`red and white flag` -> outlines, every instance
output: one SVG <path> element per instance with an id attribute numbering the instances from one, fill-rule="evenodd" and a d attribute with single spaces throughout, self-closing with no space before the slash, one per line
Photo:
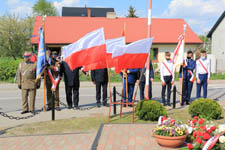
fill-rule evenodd
<path id="1" fill-rule="evenodd" d="M 75 68 L 87 65 L 94 63 L 100 62 L 105 60 L 106 54 L 106 47 L 104 34 L 104 30 L 105 29 L 101 28 L 87 34 L 76 42 L 64 47 L 63 48 L 62 56 L 64 60 L 69 66 L 71 70 L 74 70 Z"/>
<path id="2" fill-rule="evenodd" d="M 106 56 L 105 60 L 100 62 L 94 63 L 87 65 L 84 66 L 84 71 L 100 69 L 106 68 L 110 68 L 114 67 L 115 63 L 115 61 L 112 57 L 112 53 L 119 45 L 124 46 L 125 44 L 125 37 L 120 37 L 118 38 L 106 40 Z"/>
<path id="3" fill-rule="evenodd" d="M 147 39 L 140 40 L 124 46 L 119 46 L 113 51 L 112 56 L 117 61 L 115 65 L 115 69 L 117 73 L 123 69 L 143 68 L 144 68 L 147 58 L 149 54 L 152 43 L 153 38 L 145 38 Z"/>
<path id="4" fill-rule="evenodd" d="M 179 65 L 183 65 L 184 61 L 184 35 L 182 35 L 184 34 L 180 35 L 178 39 L 179 41 L 177 46 L 174 52 L 174 54 L 172 60 L 174 64 L 174 68 L 175 67 Z"/>

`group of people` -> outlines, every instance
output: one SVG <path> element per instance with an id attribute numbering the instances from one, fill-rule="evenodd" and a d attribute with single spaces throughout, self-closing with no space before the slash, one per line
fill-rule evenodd
<path id="1" fill-rule="evenodd" d="M 79 75 L 80 69 L 85 75 L 89 76 L 89 72 L 82 71 L 82 67 L 76 68 L 72 71 L 66 62 L 58 60 L 58 54 L 55 50 L 54 52 L 48 51 L 48 64 L 46 68 L 46 72 L 50 72 L 52 76 L 46 75 L 47 103 L 48 106 L 47 111 L 51 110 L 51 100 L 52 94 L 54 94 L 55 108 L 58 111 L 60 111 L 59 102 L 59 84 L 55 88 L 52 83 L 51 78 L 55 79 L 59 77 L 60 79 L 64 76 L 65 89 L 66 97 L 67 104 L 69 109 L 79 109 L 79 90 L 80 84 Z M 194 70 L 196 70 L 197 86 L 197 98 L 201 97 L 201 89 L 203 86 L 203 97 L 206 98 L 207 96 L 207 87 L 210 76 L 210 66 L 209 62 L 206 57 L 206 52 L 204 51 L 201 52 L 201 57 L 197 61 L 193 60 L 193 54 L 192 50 L 187 52 L 187 57 L 184 62 L 184 65 L 181 66 L 179 76 L 183 83 L 182 96 L 182 101 L 181 105 L 187 104 L 187 106 L 190 102 L 192 88 L 193 86 Z M 24 62 L 20 63 L 17 70 L 18 88 L 22 90 L 22 106 L 23 108 L 21 114 L 24 114 L 30 112 L 35 114 L 35 104 L 36 90 L 40 88 L 41 81 L 36 79 L 36 63 L 31 60 L 31 53 L 25 51 L 24 56 Z M 144 100 L 145 83 L 146 67 L 142 69 L 127 69 L 121 71 L 121 75 L 123 79 L 123 97 L 124 103 L 128 98 L 128 102 L 131 103 L 133 98 L 134 89 L 136 81 L 139 80 L 140 100 Z M 170 102 L 171 88 L 174 83 L 174 62 L 172 62 L 170 56 L 170 52 L 165 52 L 165 60 L 161 64 L 160 71 L 160 75 L 162 83 L 162 90 L 161 94 L 164 107 L 165 105 L 171 106 Z M 108 72 L 107 68 L 103 68 L 105 69 L 100 69 L 91 71 L 91 77 L 92 81 L 96 86 L 96 97 L 97 107 L 107 106 L 107 95 L 108 77 Z M 149 86 L 148 95 L 150 100 L 152 97 L 152 83 L 154 79 L 154 71 L 152 62 L 150 60 L 149 67 Z M 165 96 L 166 88 L 167 90 L 167 102 Z M 30 100 L 29 107 L 28 104 L 28 95 Z M 102 97 L 101 94 L 101 88 L 102 90 Z"/>

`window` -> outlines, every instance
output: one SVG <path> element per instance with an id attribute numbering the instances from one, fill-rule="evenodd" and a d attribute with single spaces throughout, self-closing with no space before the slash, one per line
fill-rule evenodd
<path id="1" fill-rule="evenodd" d="M 153 62 L 158 62 L 158 48 L 151 48 L 151 53 L 150 51 L 151 59 Z"/>

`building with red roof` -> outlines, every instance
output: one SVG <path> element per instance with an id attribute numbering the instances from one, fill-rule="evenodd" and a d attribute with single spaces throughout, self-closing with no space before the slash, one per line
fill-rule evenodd
<path id="1" fill-rule="evenodd" d="M 130 43 L 147 37 L 147 18 L 118 18 L 96 17 L 65 17 L 54 16 L 50 17 L 46 17 L 45 22 L 45 42 L 48 49 L 60 51 L 63 46 L 67 45 L 76 41 L 86 34 L 92 31 L 101 27 L 104 27 L 105 34 L 105 38 L 108 39 L 120 37 L 122 36 L 124 28 L 124 23 L 126 26 L 125 35 L 126 39 L 126 43 Z M 152 49 L 152 59 L 156 62 L 161 61 L 162 57 L 161 56 L 165 51 L 169 51 L 173 52 L 176 47 L 178 42 L 178 38 L 183 32 L 183 25 L 187 23 L 182 19 L 166 19 L 152 18 L 152 28 L 151 32 L 154 39 Z M 202 42 L 199 38 L 187 24 L 186 37 L 185 39 L 186 43 L 185 50 L 195 50 Z M 40 27 L 43 23 L 42 21 L 42 17 L 36 16 L 33 31 L 33 35 L 37 35 Z M 39 36 L 31 38 L 31 43 L 37 48 Z"/>

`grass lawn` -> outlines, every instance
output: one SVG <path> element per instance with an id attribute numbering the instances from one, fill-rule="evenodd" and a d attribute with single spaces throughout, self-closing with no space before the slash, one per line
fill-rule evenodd
<path id="1" fill-rule="evenodd" d="M 70 133 L 91 132 L 97 132 L 98 129 L 101 123 L 108 123 L 108 119 L 107 116 L 100 116 L 96 117 L 91 117 L 73 118 L 64 120 L 60 120 L 44 122 L 35 123 L 24 125 L 17 127 L 6 129 L 0 129 L 0 135 L 2 132 L 4 136 L 11 136 L 26 135 L 45 134 L 49 134 Z M 181 109 L 174 109 L 168 110 L 168 115 L 172 118 L 185 122 L 186 122 L 191 118 L 189 114 L 188 113 L 188 108 L 183 108 Z M 111 117 L 111 119 L 109 123 L 131 123 L 132 121 L 132 113 L 127 113 L 129 114 L 125 114 L 121 117 L 121 119 L 119 115 Z M 158 123 L 156 122 L 155 122 L 139 120 L 138 117 L 135 117 L 135 123 Z M 222 120 L 217 120 L 214 122 L 220 123 L 224 123 L 224 119 L 220 119 Z"/>

